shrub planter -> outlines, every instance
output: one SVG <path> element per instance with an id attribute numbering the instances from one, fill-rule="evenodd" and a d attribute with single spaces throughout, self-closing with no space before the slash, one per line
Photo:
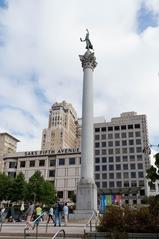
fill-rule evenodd
<path id="1" fill-rule="evenodd" d="M 159 233 L 133 233 L 111 232 L 88 232 L 90 233 L 85 233 L 84 235 L 84 239 L 159 239 Z"/>

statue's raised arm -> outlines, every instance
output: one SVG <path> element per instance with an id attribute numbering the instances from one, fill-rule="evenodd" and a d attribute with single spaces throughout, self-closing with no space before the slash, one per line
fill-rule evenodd
<path id="1" fill-rule="evenodd" d="M 84 40 L 83 41 L 81 37 L 80 39 L 83 43 L 85 40 L 86 44 L 86 49 L 93 49 L 93 45 L 92 45 L 90 40 L 89 37 L 89 32 L 87 28 L 86 31 L 87 32 Z"/>

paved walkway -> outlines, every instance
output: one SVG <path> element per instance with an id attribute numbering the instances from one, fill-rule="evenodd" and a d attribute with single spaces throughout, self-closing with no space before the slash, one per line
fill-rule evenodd
<path id="1" fill-rule="evenodd" d="M 51 223 L 48 224 L 47 233 L 55 234 L 58 230 L 63 229 L 65 230 L 66 234 L 74 234 L 83 235 L 84 231 L 84 228 L 86 224 L 78 223 L 68 223 L 68 226 L 64 226 L 64 224 L 62 224 L 60 228 L 59 226 L 53 227 L 55 226 Z M 25 224 L 24 222 L 22 223 L 4 223 L 2 226 L 1 234 L 2 233 L 24 233 Z M 46 233 L 46 222 L 41 222 L 38 229 L 39 231 L 39 233 Z M 28 230 L 31 232 L 35 232 L 36 230 L 37 229 L 31 230 L 33 229 Z"/>

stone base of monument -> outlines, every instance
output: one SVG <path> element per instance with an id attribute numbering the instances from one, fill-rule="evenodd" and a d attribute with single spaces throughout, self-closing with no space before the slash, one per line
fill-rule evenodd
<path id="1" fill-rule="evenodd" d="M 89 219 L 91 216 L 93 212 L 93 210 L 97 211 L 97 187 L 94 181 L 90 181 L 86 179 L 81 179 L 77 186 L 76 203 L 76 210 L 75 210 L 73 215 L 74 219 Z"/>

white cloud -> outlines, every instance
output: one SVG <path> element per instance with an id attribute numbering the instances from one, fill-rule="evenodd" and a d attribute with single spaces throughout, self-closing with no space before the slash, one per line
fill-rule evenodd
<path id="1" fill-rule="evenodd" d="M 11 131 L 13 127 L 17 131 L 28 133 L 31 131 L 34 136 L 33 142 L 26 136 L 20 136 L 22 141 L 19 145 L 19 150 L 40 148 L 41 133 L 43 128 L 47 127 L 48 121 L 48 116 L 46 113 L 54 102 L 65 100 L 72 103 L 76 109 L 80 118 L 81 114 L 82 88 L 82 70 L 78 55 L 84 53 L 85 44 L 80 42 L 79 38 L 85 36 L 85 29 L 87 26 L 90 31 L 90 37 L 94 47 L 98 65 L 94 72 L 94 109 L 95 115 L 105 115 L 107 120 L 118 115 L 124 111 L 135 111 L 139 113 L 144 113 L 148 115 L 148 120 L 150 139 L 153 142 L 158 136 L 159 126 L 158 122 L 159 114 L 159 107 L 157 101 L 159 82 L 158 76 L 159 28 L 148 28 L 140 35 L 136 34 L 137 24 L 136 16 L 141 4 L 142 0 L 113 0 L 89 1 L 40 0 L 36 1 L 28 0 L 8 0 L 9 9 L 0 11 L 0 23 L 3 27 L 2 31 L 4 42 L 0 49 L 0 61 L 1 65 L 0 78 L 0 97 L 1 101 L 0 106 L 4 109 L 0 114 L 1 122 L 0 129 L 6 131 Z M 153 11 L 157 12 L 159 5 L 159 1 L 149 1 L 144 1 Z M 44 96 L 41 99 L 35 92 L 38 88 Z M 13 115 L 13 122 L 7 120 L 7 115 Z M 36 79 L 31 79 L 35 73 Z M 26 114 L 19 110 L 23 110 Z"/>

